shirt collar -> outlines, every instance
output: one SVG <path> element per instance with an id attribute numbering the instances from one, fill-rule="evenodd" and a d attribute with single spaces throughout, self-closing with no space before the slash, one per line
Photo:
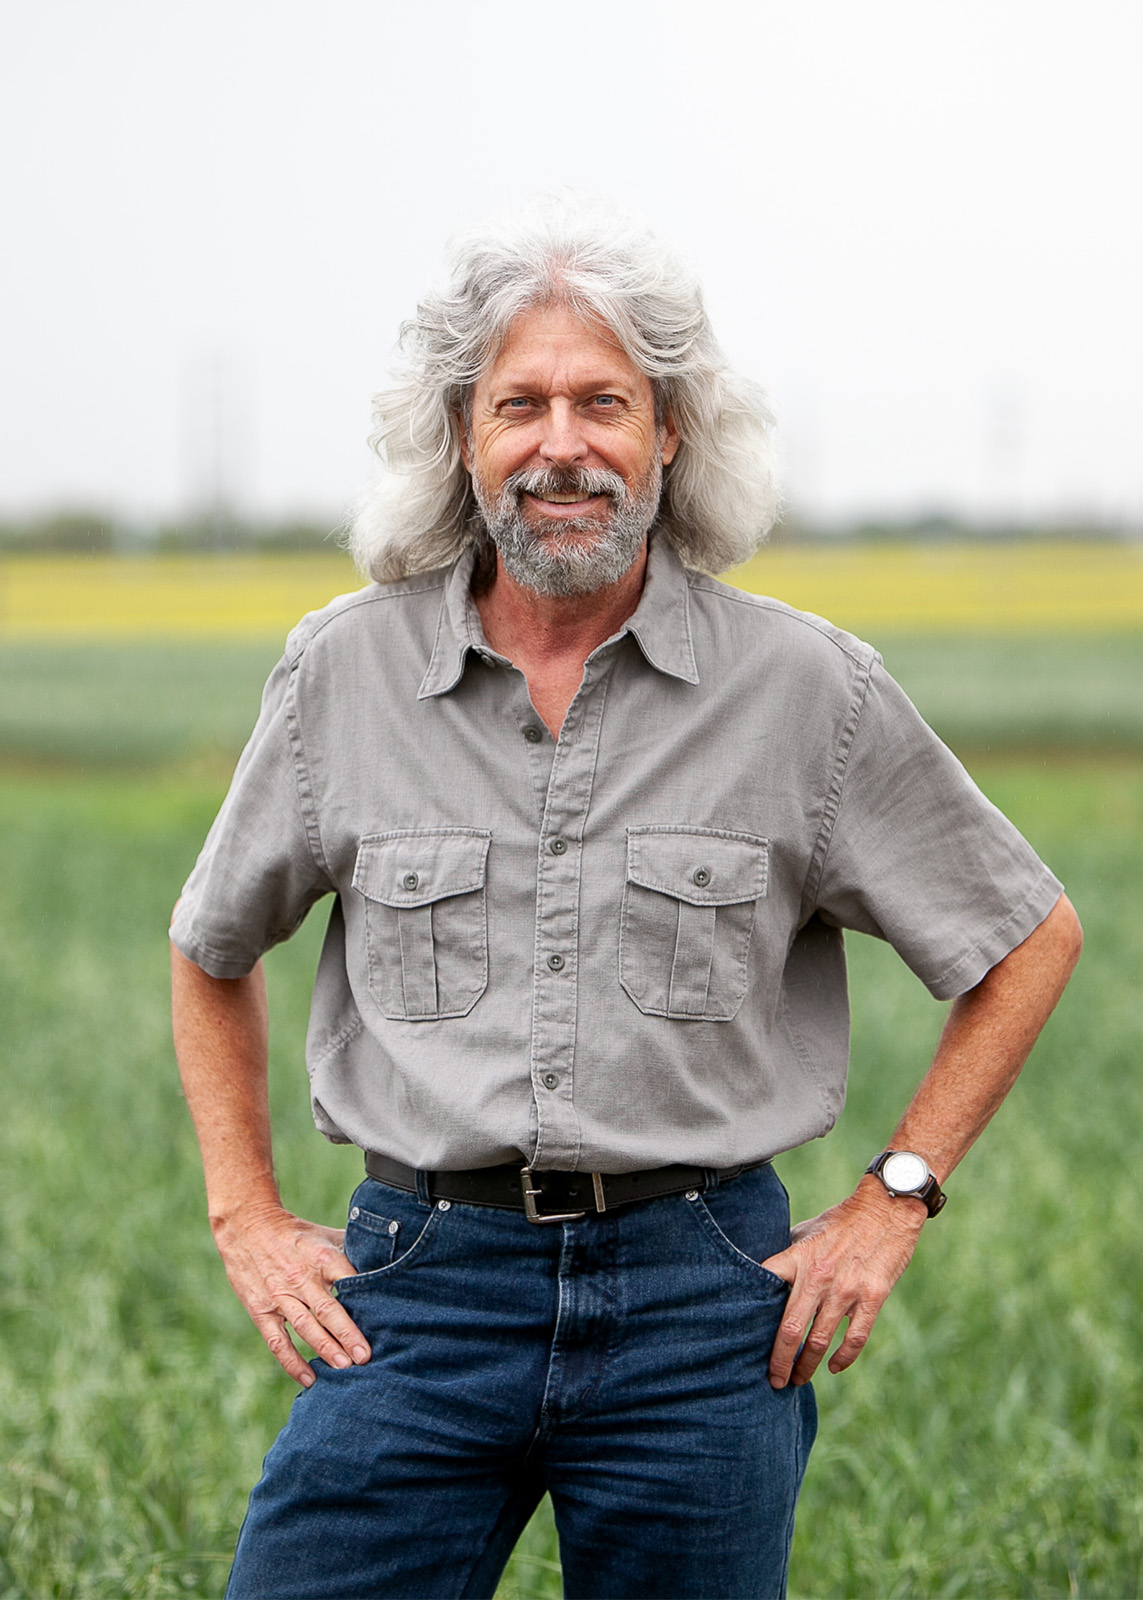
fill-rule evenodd
<path id="1" fill-rule="evenodd" d="M 635 612 L 613 638 L 617 640 L 630 632 L 652 668 L 691 684 L 699 682 L 689 618 L 689 586 L 685 569 L 668 541 L 660 536 L 651 538 L 644 588 Z M 446 577 L 429 664 L 418 692 L 418 700 L 452 691 L 461 678 L 470 652 L 502 663 L 486 641 L 470 588 L 476 553 L 471 546 L 461 553 Z"/>
<path id="2" fill-rule="evenodd" d="M 638 643 L 647 661 L 659 671 L 693 685 L 700 681 L 695 658 L 689 613 L 690 587 L 686 570 L 666 537 L 660 533 L 650 540 L 647 574 L 638 607 L 619 633 L 630 632 Z"/>

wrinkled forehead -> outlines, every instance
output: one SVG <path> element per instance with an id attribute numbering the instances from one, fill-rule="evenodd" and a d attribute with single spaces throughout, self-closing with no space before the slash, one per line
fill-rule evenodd
<path id="1" fill-rule="evenodd" d="M 556 299 L 535 303 L 518 312 L 489 349 L 475 383 L 466 391 L 465 408 L 470 409 L 474 388 L 505 382 L 525 386 L 573 371 L 584 384 L 603 387 L 622 381 L 637 389 L 650 390 L 660 422 L 663 406 L 659 383 L 639 366 L 615 330 L 602 316 Z"/>

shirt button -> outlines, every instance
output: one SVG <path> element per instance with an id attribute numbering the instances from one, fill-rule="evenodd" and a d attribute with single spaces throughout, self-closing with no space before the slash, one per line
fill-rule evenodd
<path id="1" fill-rule="evenodd" d="M 549 1072 L 544 1075 L 543 1080 L 544 1084 L 549 1090 L 553 1090 L 558 1086 L 559 1080 L 557 1074 Z"/>
<path id="2" fill-rule="evenodd" d="M 556 953 L 549 956 L 547 964 L 552 971 L 558 972 L 563 968 L 565 963 L 562 955 Z"/>
<path id="3" fill-rule="evenodd" d="M 404 875 L 402 881 L 404 889 L 408 891 L 413 891 L 419 886 L 419 875 L 415 872 L 409 872 Z"/>
<path id="4" fill-rule="evenodd" d="M 530 726 L 524 729 L 524 736 L 527 742 L 534 744 L 540 742 L 542 735 L 540 730 L 534 726 Z"/>
<path id="5" fill-rule="evenodd" d="M 707 886 L 711 880 L 711 872 L 705 867 L 697 867 L 693 873 L 692 880 L 695 885 L 701 887 Z"/>
<path id="6" fill-rule="evenodd" d="M 550 841 L 549 846 L 550 853 L 556 856 L 561 856 L 566 853 L 568 846 L 567 841 L 562 838 L 555 838 Z"/>

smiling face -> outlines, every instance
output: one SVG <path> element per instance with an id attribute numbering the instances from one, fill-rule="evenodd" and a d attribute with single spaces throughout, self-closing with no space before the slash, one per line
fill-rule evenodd
<path id="1" fill-rule="evenodd" d="M 619 580 L 639 556 L 658 509 L 662 469 L 674 456 L 679 440 L 669 420 L 658 427 L 651 383 L 604 328 L 583 321 L 565 306 L 536 306 L 517 317 L 494 361 L 473 387 L 470 425 L 461 447 L 485 524 L 511 577 L 541 594 L 588 594 Z"/>

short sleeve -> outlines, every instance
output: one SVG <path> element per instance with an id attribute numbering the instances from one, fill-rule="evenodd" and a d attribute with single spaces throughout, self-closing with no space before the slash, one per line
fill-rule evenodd
<path id="1" fill-rule="evenodd" d="M 836 813 L 812 907 L 831 923 L 887 939 L 936 998 L 948 999 L 967 991 L 1045 919 L 1063 888 L 1011 822 L 984 796 L 955 756 L 936 736 L 879 662 L 875 661 L 844 769 Z"/>
<path id="2" fill-rule="evenodd" d="M 321 862 L 316 832 L 307 827 L 290 730 L 291 662 L 285 657 L 273 671 L 264 691 L 259 719 L 239 762 L 229 790 L 181 896 L 171 926 L 171 940 L 186 957 L 216 978 L 244 977 L 266 950 L 292 935 L 314 902 L 334 887 Z"/>

